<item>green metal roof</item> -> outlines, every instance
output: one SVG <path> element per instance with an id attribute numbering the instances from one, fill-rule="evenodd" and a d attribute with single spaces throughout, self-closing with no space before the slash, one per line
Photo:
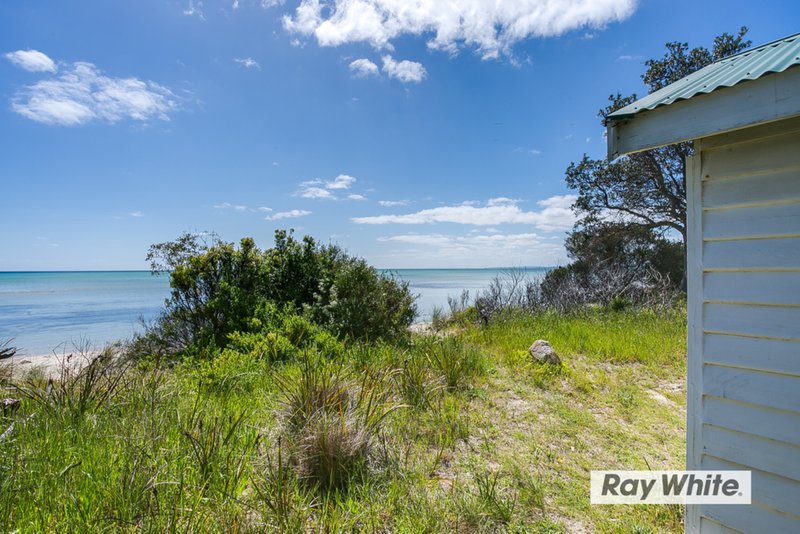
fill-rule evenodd
<path id="1" fill-rule="evenodd" d="M 619 120 L 631 117 L 637 113 L 691 98 L 699 94 L 710 93 L 722 87 L 730 87 L 744 81 L 754 80 L 768 74 L 782 72 L 791 67 L 800 65 L 800 33 L 733 55 L 713 63 L 609 115 L 609 120 Z"/>

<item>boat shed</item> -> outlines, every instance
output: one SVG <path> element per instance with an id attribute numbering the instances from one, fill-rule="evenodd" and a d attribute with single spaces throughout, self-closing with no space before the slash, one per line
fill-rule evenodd
<path id="1" fill-rule="evenodd" d="M 800 33 L 729 57 L 716 62 L 613 113 L 608 118 L 608 159 L 679 142 L 693 140 L 695 153 L 687 160 L 688 340 L 687 421 L 687 470 L 751 470 L 752 505 L 688 505 L 685 524 L 686 532 L 800 532 Z"/>

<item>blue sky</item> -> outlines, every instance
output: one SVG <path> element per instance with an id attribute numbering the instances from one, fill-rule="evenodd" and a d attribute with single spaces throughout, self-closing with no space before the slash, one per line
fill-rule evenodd
<path id="1" fill-rule="evenodd" d="M 799 31 L 799 2 L 580 0 L 413 0 L 203 0 L 145 0 L 4 2 L 0 4 L 0 229 L 0 270 L 144 269 L 147 246 L 189 231 L 215 231 L 230 242 L 249 235 L 268 248 L 275 228 L 291 228 L 340 245 L 380 267 L 474 267 L 564 264 L 563 238 L 572 223 L 570 192 L 563 183 L 564 170 L 572 160 L 605 155 L 605 138 L 595 114 L 613 91 L 642 93 L 643 60 L 663 55 L 665 41 L 678 40 L 709 47 L 714 36 L 747 25 L 755 45 Z"/>

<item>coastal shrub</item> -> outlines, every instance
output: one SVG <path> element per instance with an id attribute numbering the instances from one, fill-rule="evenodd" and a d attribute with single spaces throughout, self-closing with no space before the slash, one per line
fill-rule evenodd
<path id="1" fill-rule="evenodd" d="M 202 360 L 199 371 L 199 377 L 201 381 L 208 389 L 223 393 L 228 393 L 235 390 L 245 392 L 251 389 L 256 379 L 263 371 L 263 360 L 253 352 L 240 352 L 227 347 L 215 358 Z"/>
<path id="2" fill-rule="evenodd" d="M 256 333 L 250 333 L 234 332 L 228 336 L 229 342 L 227 347 L 239 352 L 248 354 L 257 359 L 263 359 L 269 362 L 290 360 L 298 354 L 298 348 L 285 336 L 278 332 Z"/>
<path id="3" fill-rule="evenodd" d="M 298 242 L 289 231 L 277 230 L 274 248 L 261 251 L 250 237 L 242 239 L 238 247 L 215 238 L 211 244 L 201 243 L 199 238 L 186 233 L 175 241 L 153 245 L 148 255 L 154 275 L 170 268 L 171 294 L 159 319 L 131 344 L 132 354 L 212 354 L 232 342 L 231 334 L 238 332 L 281 332 L 294 347 L 303 348 L 316 334 L 314 322 L 344 339 L 397 339 L 408 335 L 406 330 L 416 315 L 415 298 L 404 283 L 369 266 L 363 259 L 351 257 L 335 245 L 321 245 L 308 235 Z M 286 346 L 274 337 L 273 358 Z"/>
<path id="4" fill-rule="evenodd" d="M 403 338 L 408 336 L 408 328 L 416 315 L 415 297 L 411 293 L 406 282 L 400 281 L 390 275 L 381 274 L 362 259 L 356 258 L 347 258 L 339 261 L 333 273 L 329 291 L 317 306 L 312 307 L 312 315 L 319 323 L 327 326 L 338 335 L 345 338 L 370 340 Z"/>
<path id="5" fill-rule="evenodd" d="M 309 321 L 303 317 L 293 315 L 286 318 L 283 323 L 283 327 L 286 336 L 291 343 L 298 348 L 302 348 L 311 342 L 318 329 Z"/>

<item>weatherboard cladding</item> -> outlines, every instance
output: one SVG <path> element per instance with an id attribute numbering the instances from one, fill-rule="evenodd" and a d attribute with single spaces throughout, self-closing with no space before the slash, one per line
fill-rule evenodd
<path id="1" fill-rule="evenodd" d="M 752 469 L 753 502 L 751 506 L 702 506 L 692 512 L 698 516 L 687 518 L 687 530 L 706 532 L 800 532 L 800 383 L 800 150 L 800 117 L 698 140 L 690 180 L 690 208 L 693 230 L 689 263 L 694 269 L 690 301 L 690 380 L 699 391 L 690 404 L 690 416 L 695 434 L 688 451 L 691 469 Z"/>
<path id="2" fill-rule="evenodd" d="M 710 93 L 722 87 L 731 87 L 744 81 L 755 80 L 771 73 L 780 73 L 791 67 L 800 65 L 800 33 L 748 50 L 713 63 L 680 80 L 661 89 L 611 114 L 608 118 L 613 121 L 629 118 L 637 113 L 691 98 L 699 94 Z"/>

